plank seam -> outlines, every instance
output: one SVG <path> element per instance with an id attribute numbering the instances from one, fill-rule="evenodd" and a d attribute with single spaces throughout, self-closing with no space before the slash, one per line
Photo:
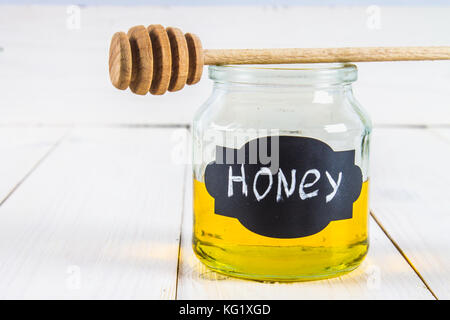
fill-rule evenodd
<path id="1" fill-rule="evenodd" d="M 191 124 L 181 123 L 121 123 L 84 123 L 76 124 L 52 123 L 43 124 L 39 123 L 0 123 L 0 128 L 69 128 L 83 128 L 81 129 L 90 128 L 124 128 L 131 129 L 154 128 L 182 128 L 189 129 Z"/>
<path id="2" fill-rule="evenodd" d="M 381 223 L 378 219 L 373 212 L 373 210 L 370 210 L 370 215 L 381 229 L 397 250 L 413 270 L 425 286 L 437 301 L 439 299 L 437 296 L 433 291 L 426 281 L 412 262 L 407 256 L 405 252 L 404 252 L 393 238 L 387 231 L 386 229 Z"/>
<path id="3" fill-rule="evenodd" d="M 87 128 L 139 128 L 184 128 L 188 129 L 192 126 L 188 123 L 183 122 L 175 123 L 138 123 L 134 122 L 130 123 L 79 123 L 75 124 L 61 123 L 5 123 L 0 123 L 0 127 L 5 128 L 36 128 L 34 127 L 43 128 Z M 450 123 L 422 124 L 407 123 L 403 124 L 399 123 L 391 123 L 393 124 L 385 123 L 386 124 L 380 123 L 378 124 L 374 124 L 373 128 L 388 129 L 450 129 Z"/>
<path id="4" fill-rule="evenodd" d="M 182 193 L 182 199 L 181 218 L 180 223 L 179 242 L 178 255 L 177 264 L 176 279 L 175 296 L 175 300 L 178 300 L 178 295 L 179 277 L 181 261 L 181 249 L 182 245 L 183 229 L 184 217 L 186 213 L 186 194 L 188 186 L 188 175 L 190 171 L 189 169 L 189 165 L 185 165 L 184 174 L 184 179 Z M 188 130 L 189 134 L 191 134 L 190 125 L 189 125 L 185 128 Z M 186 146 L 188 149 L 190 143 L 188 142 Z"/>
<path id="5" fill-rule="evenodd" d="M 374 124 L 373 128 L 388 129 L 445 129 L 450 128 L 450 123 L 446 123 L 426 124 L 407 124 L 409 123 L 401 124 L 402 123 L 385 124 L 379 123 L 381 124 Z"/>
<path id="6" fill-rule="evenodd" d="M 48 158 L 51 153 L 62 143 L 71 132 L 71 130 L 68 130 L 62 137 L 56 141 L 44 155 L 34 164 L 31 168 L 14 186 L 0 202 L 0 208 L 6 202 L 23 183 L 43 162 L 44 160 Z"/>
<path id="7" fill-rule="evenodd" d="M 179 240 L 178 245 L 179 245 L 178 249 L 177 266 L 176 276 L 175 295 L 175 300 L 178 300 L 178 289 L 179 281 L 178 283 L 179 278 L 181 259 L 181 254 L 182 238 L 183 234 L 182 232 L 183 228 L 183 224 L 185 212 L 185 202 L 187 184 L 187 180 L 186 178 L 189 171 L 187 168 L 188 167 L 186 164 L 184 174 L 184 180 L 182 192 L 182 204 L 180 224 Z"/>
<path id="8" fill-rule="evenodd" d="M 446 142 L 446 143 L 450 143 L 450 138 L 449 138 L 446 136 L 437 131 L 436 131 L 432 129 L 437 129 L 435 128 L 430 128 L 430 130 L 428 130 L 429 133 L 438 138 Z"/>

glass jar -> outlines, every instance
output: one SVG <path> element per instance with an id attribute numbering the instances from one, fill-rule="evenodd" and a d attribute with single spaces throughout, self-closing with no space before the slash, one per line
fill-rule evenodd
<path id="1" fill-rule="evenodd" d="M 194 226 L 193 249 L 198 258 L 209 268 L 228 275 L 250 279 L 274 281 L 291 281 L 319 279 L 337 276 L 355 269 L 363 261 L 368 249 L 369 138 L 371 130 L 371 120 L 353 96 L 352 84 L 357 78 L 357 67 L 351 64 L 315 64 L 290 66 L 209 66 L 209 77 L 215 82 L 212 94 L 196 114 L 193 125 Z"/>

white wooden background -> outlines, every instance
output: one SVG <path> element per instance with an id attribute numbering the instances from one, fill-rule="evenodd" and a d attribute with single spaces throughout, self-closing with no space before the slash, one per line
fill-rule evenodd
<path id="1" fill-rule="evenodd" d="M 108 42 L 114 32 L 138 24 L 158 23 L 181 27 L 184 31 L 197 33 L 207 48 L 232 47 L 307 47 L 385 45 L 450 45 L 450 7 L 381 7 L 379 25 L 374 29 L 367 26 L 371 10 L 361 7 L 81 7 L 79 30 L 68 23 L 67 6 L 3 6 L 0 11 L 0 115 L 0 298 L 119 299 L 307 299 L 321 298 L 342 299 L 450 299 L 450 199 L 449 195 L 450 173 L 447 167 L 450 162 L 450 62 L 424 62 L 359 64 L 359 79 L 355 86 L 355 94 L 372 116 L 375 127 L 372 141 L 370 251 L 362 266 L 348 275 L 329 280 L 289 284 L 265 283 L 232 279 L 208 270 L 195 259 L 190 246 L 192 215 L 190 167 L 175 160 L 189 142 L 177 139 L 188 130 L 194 111 L 208 96 L 212 86 L 206 75 L 199 85 L 159 97 L 141 97 L 115 90 L 109 83 L 107 71 Z"/>

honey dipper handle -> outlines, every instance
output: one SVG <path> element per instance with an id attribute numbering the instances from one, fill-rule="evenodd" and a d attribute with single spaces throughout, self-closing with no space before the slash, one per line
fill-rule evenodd
<path id="1" fill-rule="evenodd" d="M 204 65 L 239 64 L 274 64 L 307 63 L 352 62 L 387 61 L 430 60 L 446 60 L 450 59 L 450 46 L 434 47 L 360 47 L 338 48 L 295 48 L 273 49 L 224 49 L 204 50 Z"/>

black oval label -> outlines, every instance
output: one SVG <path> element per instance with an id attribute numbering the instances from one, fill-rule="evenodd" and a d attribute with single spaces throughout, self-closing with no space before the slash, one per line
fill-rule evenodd
<path id="1" fill-rule="evenodd" d="M 354 164 L 355 158 L 355 150 L 334 152 L 331 147 L 319 140 L 305 137 L 283 136 L 271 136 L 251 140 L 239 149 L 216 146 L 216 161 L 209 163 L 205 171 L 205 184 L 208 192 L 215 200 L 215 214 L 238 219 L 245 228 L 260 235 L 275 238 L 297 238 L 312 235 L 321 231 L 332 221 L 352 218 L 353 204 L 359 197 L 362 186 L 362 173 L 360 168 Z"/>

